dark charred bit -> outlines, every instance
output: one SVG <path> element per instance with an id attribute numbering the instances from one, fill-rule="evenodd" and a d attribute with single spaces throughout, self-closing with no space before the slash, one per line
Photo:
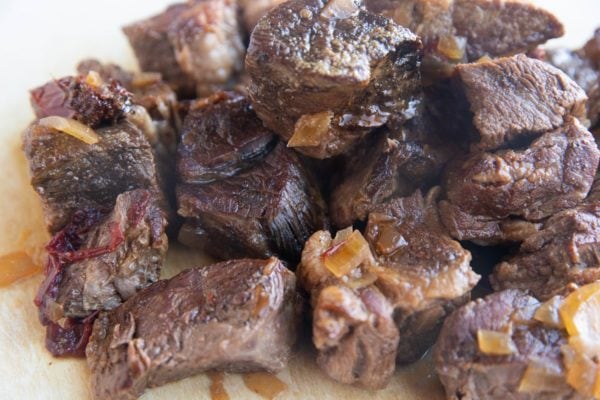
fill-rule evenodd
<path id="1" fill-rule="evenodd" d="M 256 113 L 266 126 L 285 138 L 289 146 L 308 156 L 323 159 L 344 153 L 370 132 L 390 122 L 400 123 L 413 117 L 420 89 L 420 42 L 414 34 L 385 17 L 367 12 L 358 0 L 332 0 L 325 2 L 314 0 L 292 0 L 277 6 L 261 19 L 252 33 L 246 59 L 246 68 L 251 80 L 248 92 Z"/>
<path id="2" fill-rule="evenodd" d="M 114 211 L 91 209 L 83 209 L 73 214 L 71 222 L 55 235 L 47 246 L 48 256 L 45 279 L 38 291 L 35 302 L 39 309 L 41 323 L 47 327 L 46 347 L 54 356 L 83 356 L 87 339 L 91 332 L 91 325 L 98 311 L 112 309 L 141 289 L 158 280 L 160 269 L 164 260 L 168 244 L 165 234 L 166 221 L 163 214 L 151 192 L 146 190 L 134 190 L 118 196 Z"/>
<path id="3" fill-rule="evenodd" d="M 168 280 L 159 281 L 129 299 L 119 307 L 111 311 L 101 313 L 95 322 L 86 353 L 92 376 L 92 390 L 96 400 L 116 400 L 137 398 L 148 388 L 160 386 L 203 372 L 214 370 L 238 373 L 261 371 L 275 373 L 284 369 L 290 358 L 298 329 L 297 300 L 294 275 L 276 258 L 264 260 L 245 259 L 229 261 L 202 268 L 192 268 Z"/>
<path id="4" fill-rule="evenodd" d="M 491 400 L 544 398 L 553 399 L 583 399 L 588 397 L 579 395 L 567 382 L 564 378 L 552 379 L 548 386 L 535 384 L 535 393 L 527 392 L 520 388 L 523 379 L 528 368 L 537 366 L 549 371 L 563 371 L 564 366 L 561 348 L 567 344 L 568 338 L 565 330 L 551 328 L 534 319 L 534 315 L 540 304 L 538 300 L 519 290 L 505 290 L 471 302 L 459 309 L 446 319 L 435 347 L 433 355 L 436 371 L 445 389 L 447 398 L 452 400 L 467 399 L 487 399 Z M 485 353 L 479 346 L 478 337 L 481 331 L 502 334 L 510 344 L 511 353 L 502 355 Z"/>
<path id="5" fill-rule="evenodd" d="M 423 69 L 424 79 L 430 82 L 449 77 L 457 64 L 476 61 L 483 57 L 494 57 L 508 56 L 530 50 L 550 39 L 564 35 L 564 28 L 558 19 L 546 10 L 524 2 L 514 1 L 466 0 L 443 1 L 421 0 L 365 0 L 368 10 L 390 17 L 397 23 L 410 29 L 423 40 L 424 48 Z"/>
<path id="6" fill-rule="evenodd" d="M 449 165 L 444 178 L 447 200 L 441 201 L 440 208 L 443 222 L 453 237 L 460 240 L 468 240 L 484 245 L 521 241 L 537 231 L 540 221 L 558 212 L 575 206 L 584 200 L 591 188 L 598 165 L 600 154 L 593 137 L 576 119 L 570 117 L 562 127 L 541 136 L 524 149 L 474 153 L 458 159 Z"/>
<path id="7" fill-rule="evenodd" d="M 105 83 L 99 82 L 84 76 L 66 77 L 49 82 L 42 86 L 31 90 L 30 97 L 31 104 L 37 118 L 52 116 L 57 116 L 74 119 L 93 128 L 103 125 L 109 125 L 122 119 L 130 112 L 132 105 L 132 96 L 118 81 L 112 81 Z"/>

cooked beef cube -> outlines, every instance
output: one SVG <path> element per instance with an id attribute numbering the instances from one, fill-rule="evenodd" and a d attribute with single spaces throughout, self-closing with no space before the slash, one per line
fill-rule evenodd
<path id="1" fill-rule="evenodd" d="M 414 34 L 385 17 L 369 13 L 354 0 L 293 0 L 284 3 L 270 11 L 258 24 L 252 34 L 245 65 L 252 80 L 248 92 L 256 112 L 266 126 L 288 140 L 288 145 L 309 156 L 322 159 L 346 152 L 363 136 L 392 120 L 402 121 L 411 118 L 420 89 L 419 62 L 420 41 Z"/>
<path id="2" fill-rule="evenodd" d="M 600 259 L 598 255 L 600 251 L 600 202 L 594 202 L 561 212 L 548 219 L 541 230 L 528 238 L 522 243 L 516 255 L 497 265 L 491 278 L 492 284 L 495 290 L 511 288 L 528 290 L 540 300 L 546 300 L 559 293 L 563 293 L 566 287 L 570 284 L 584 285 L 600 279 Z"/>
<path id="3" fill-rule="evenodd" d="M 59 116 L 74 119 L 92 127 L 113 123 L 124 117 L 131 110 L 132 104 L 131 94 L 119 83 L 113 80 L 104 85 L 82 76 L 76 77 L 66 77 L 52 81 L 31 91 L 31 105 L 37 117 Z"/>
<path id="4" fill-rule="evenodd" d="M 101 140 L 95 144 L 87 144 L 73 137 L 36 122 L 29 126 L 24 136 L 24 150 L 29 162 L 32 185 L 41 198 L 49 231 L 55 233 L 63 227 L 77 210 L 88 208 L 101 209 L 112 209 L 119 194 L 136 188 L 145 189 L 158 193 L 155 164 L 151 146 L 142 131 L 132 124 L 127 121 L 95 130 Z"/>
<path id="5" fill-rule="evenodd" d="M 564 209 L 574 207 L 586 197 L 592 185 L 600 154 L 593 137 L 576 119 L 570 118 L 563 127 L 545 134 L 534 141 L 526 149 L 473 153 L 454 162 L 446 171 L 444 182 L 447 193 L 447 200 L 440 203 L 442 219 L 452 236 L 460 240 L 470 240 L 480 244 L 493 244 L 512 239 L 522 240 L 536 228 L 519 220 L 536 222 Z"/>
<path id="6" fill-rule="evenodd" d="M 377 274 L 375 284 L 388 300 L 394 309 L 394 319 L 398 327 L 400 336 L 400 344 L 397 355 L 397 360 L 404 363 L 416 361 L 434 342 L 443 320 L 450 312 L 470 299 L 470 292 L 481 278 L 470 268 L 471 254 L 447 234 L 440 222 L 436 203 L 440 188 L 434 188 L 424 200 L 419 191 L 409 197 L 395 199 L 384 205 L 376 207 L 369 215 L 365 235 L 374 250 L 376 260 L 381 269 Z"/>
<path id="7" fill-rule="evenodd" d="M 398 330 L 393 319 L 393 308 L 378 289 L 372 283 L 375 277 L 368 271 L 373 267 L 374 260 L 366 242 L 349 250 L 354 256 L 354 270 L 347 275 L 338 277 L 328 268 L 325 260 L 326 256 L 345 244 L 351 235 L 360 235 L 358 231 L 346 230 L 338 232 L 334 240 L 328 231 L 319 231 L 312 235 L 305 246 L 297 273 L 300 285 L 311 294 L 313 333 L 313 342 L 318 351 L 317 363 L 326 374 L 337 381 L 370 389 L 380 389 L 386 387 L 394 373 L 399 336 Z M 346 265 L 335 263 L 334 267 L 344 268 Z"/>
<path id="8" fill-rule="evenodd" d="M 429 0 L 366 0 L 367 8 L 374 12 L 381 13 L 392 18 L 399 24 L 408 28 L 423 39 L 425 52 L 423 63 L 424 73 L 433 77 L 448 76 L 456 64 L 462 62 L 474 62 L 484 56 L 499 57 L 523 52 L 549 40 L 563 35 L 564 28 L 554 15 L 542 9 L 520 1 L 464 0 L 445 1 Z"/>
<path id="9" fill-rule="evenodd" d="M 595 30 L 593 37 L 583 46 L 583 51 L 586 57 L 595 65 L 596 69 L 600 69 L 600 28 Z"/>
<path id="10" fill-rule="evenodd" d="M 273 8 L 281 3 L 286 0 L 237 0 L 240 4 L 242 11 L 242 15 L 244 24 L 247 32 L 251 33 L 261 17 Z"/>
<path id="11" fill-rule="evenodd" d="M 238 18 L 238 8 L 235 0 L 204 0 L 191 2 L 189 9 L 185 10 L 175 18 L 168 30 L 168 37 L 173 47 L 176 59 L 181 69 L 196 82 L 196 92 L 198 96 L 208 95 L 224 86 L 237 74 L 243 69 L 244 54 L 245 50 Z"/>
<path id="12" fill-rule="evenodd" d="M 85 59 L 79 62 L 76 68 L 79 75 L 86 76 L 89 72 L 93 71 L 99 74 L 100 77 L 105 81 L 109 81 L 114 80 L 118 82 L 127 89 L 131 91 L 131 83 L 134 77 L 134 73 L 131 72 L 124 69 L 119 65 L 111 63 L 103 63 L 96 59 L 91 58 L 89 59 Z"/>
<path id="13" fill-rule="evenodd" d="M 244 96 L 230 92 L 222 92 L 196 104 L 185 119 L 178 150 L 178 174 L 181 181 L 187 183 L 202 183 L 233 176 L 239 172 L 250 167 L 265 156 L 274 146 L 276 142 L 276 135 L 263 126 L 252 110 L 251 104 Z"/>
<path id="14" fill-rule="evenodd" d="M 529 58 L 524 55 L 518 55 L 513 57 L 470 64 L 459 65 L 456 69 L 455 84 L 464 94 L 470 105 L 470 110 L 473 114 L 473 123 L 479 136 L 473 146 L 476 150 L 491 150 L 501 148 L 520 140 L 530 138 L 561 126 L 569 115 L 585 121 L 585 103 L 587 99 L 585 92 L 574 82 L 561 71 L 543 62 Z"/>
<path id="15" fill-rule="evenodd" d="M 519 389 L 528 366 L 538 367 L 550 372 L 558 371 L 561 376 L 564 368 L 560 347 L 567 343 L 566 332 L 544 326 L 532 318 L 540 304 L 537 300 L 518 290 L 508 290 L 471 302 L 454 313 L 445 322 L 434 350 L 434 360 L 437 372 L 444 386 L 448 399 L 489 400 L 573 399 L 582 400 L 586 398 L 577 394 L 567 383 L 565 379 L 559 376 L 542 384 L 538 384 L 534 391 Z M 500 355 L 486 353 L 481 350 L 477 338 L 480 331 L 492 331 L 501 335 L 505 335 L 510 339 L 512 354 Z"/>
<path id="16" fill-rule="evenodd" d="M 549 50 L 545 50 L 543 60 L 551 64 L 564 72 L 570 77 L 587 93 L 598 81 L 600 73 L 589 59 L 585 57 L 582 51 L 575 51 L 564 49 L 553 49 Z"/>
<path id="17" fill-rule="evenodd" d="M 160 281 L 132 297 L 119 307 L 109 312 L 101 313 L 95 323 L 86 354 L 92 374 L 92 389 L 96 399 L 132 399 L 142 394 L 146 388 L 155 387 L 205 371 L 214 370 L 245 372 L 264 370 L 274 373 L 283 369 L 289 360 L 297 329 L 295 277 L 277 258 L 266 260 L 235 260 L 183 272 L 169 280 Z"/>
<path id="18" fill-rule="evenodd" d="M 178 210 L 179 215 L 188 219 L 183 234 L 180 238 L 184 243 L 194 247 L 200 246 L 215 257 L 226 259 L 246 256 L 251 257 L 265 257 L 275 254 L 290 260 L 298 259 L 305 241 L 313 232 L 326 226 L 325 207 L 316 183 L 306 171 L 295 154 L 280 142 L 267 156 L 252 167 L 232 177 L 205 184 L 179 184 L 177 188 Z"/>
<path id="19" fill-rule="evenodd" d="M 396 197 L 410 196 L 417 188 L 429 187 L 439 175 L 446 162 L 459 151 L 458 146 L 443 141 L 430 122 L 428 117 L 416 116 L 399 129 L 393 132 L 378 133 L 366 138 L 363 145 L 359 145 L 346 161 L 341 178 L 333 190 L 330 203 L 331 218 L 334 226 L 343 227 L 351 225 L 357 221 L 365 221 L 370 211 L 376 206 Z"/>
<path id="20" fill-rule="evenodd" d="M 168 36 L 169 27 L 177 17 L 190 7 L 184 3 L 179 3 L 169 7 L 162 13 L 142 21 L 137 22 L 124 27 L 123 31 L 127 37 L 134 51 L 141 70 L 146 71 L 159 72 L 178 94 L 184 97 L 193 97 L 195 93 L 195 81 L 181 69 Z"/>

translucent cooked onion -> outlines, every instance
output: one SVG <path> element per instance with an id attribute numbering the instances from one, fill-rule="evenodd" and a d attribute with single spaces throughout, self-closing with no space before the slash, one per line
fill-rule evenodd
<path id="1" fill-rule="evenodd" d="M 288 140 L 288 147 L 310 147 L 319 146 L 324 140 L 328 134 L 331 121 L 333 117 L 333 113 L 330 110 L 316 114 L 304 115 L 296 122 L 293 136 Z"/>
<path id="2" fill-rule="evenodd" d="M 531 361 L 525 371 L 518 388 L 518 392 L 529 393 L 534 393 L 542 391 L 557 391 L 565 387 L 566 381 L 564 373 L 559 366 L 540 362 L 538 361 Z"/>
<path id="3" fill-rule="evenodd" d="M 449 59 L 454 61 L 458 61 L 462 60 L 465 54 L 467 41 L 466 38 L 452 35 L 448 35 L 440 38 L 438 42 L 437 47 L 438 52 Z"/>
<path id="4" fill-rule="evenodd" d="M 327 19 L 342 19 L 349 18 L 353 16 L 357 15 L 360 10 L 355 0 L 330 0 L 325 6 L 322 11 L 320 15 Z"/>
<path id="5" fill-rule="evenodd" d="M 478 330 L 477 335 L 478 346 L 481 352 L 488 355 L 509 355 L 514 354 L 517 350 L 516 346 L 514 343 L 510 334 L 506 333 L 488 330 Z"/>
<path id="6" fill-rule="evenodd" d="M 0 256 L 0 287 L 7 286 L 20 279 L 28 277 L 39 273 L 42 269 L 32 261 L 31 257 L 24 252 L 20 251 Z"/>
<path id="7" fill-rule="evenodd" d="M 596 282 L 579 288 L 570 294 L 563 302 L 559 309 L 559 313 L 567 331 L 570 336 L 581 336 L 585 339 L 595 339 L 600 338 L 600 282 Z"/>
<path id="8" fill-rule="evenodd" d="M 566 377 L 567 383 L 583 396 L 591 396 L 595 394 L 597 385 L 598 368 L 596 363 L 586 355 L 579 352 L 569 345 L 565 345 L 561 347 L 562 353 L 567 372 Z"/>
<path id="9" fill-rule="evenodd" d="M 136 88 L 142 88 L 156 83 L 161 81 L 162 77 L 160 73 L 154 72 L 141 72 L 134 75 L 132 79 L 132 86 Z"/>
<path id="10" fill-rule="evenodd" d="M 564 299 L 560 296 L 554 296 L 554 297 L 542 304 L 535 312 L 534 319 L 542 323 L 548 327 L 560 329 L 564 328 L 564 324 L 561 318 L 559 313 L 559 309 Z"/>
<path id="11" fill-rule="evenodd" d="M 94 144 L 99 142 L 100 138 L 92 128 L 73 119 L 56 116 L 49 116 L 39 120 L 39 124 L 70 135 L 82 141 L 87 144 Z"/>
<path id="12" fill-rule="evenodd" d="M 322 254 L 322 260 L 327 269 L 338 278 L 344 276 L 353 270 L 370 257 L 370 250 L 367 242 L 359 231 L 355 230 L 345 239 L 339 243 L 332 246 Z"/>
<path id="13" fill-rule="evenodd" d="M 89 85 L 93 87 L 97 88 L 103 85 L 103 81 L 101 77 L 97 72 L 92 70 L 93 71 L 89 71 L 85 79 L 85 82 Z"/>

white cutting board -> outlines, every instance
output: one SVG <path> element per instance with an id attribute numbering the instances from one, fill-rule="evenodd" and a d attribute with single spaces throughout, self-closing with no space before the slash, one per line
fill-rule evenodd
<path id="1" fill-rule="evenodd" d="M 29 244 L 40 245 L 46 240 L 39 203 L 28 183 L 25 161 L 20 150 L 20 133 L 32 118 L 28 102 L 28 90 L 52 78 L 74 73 L 74 67 L 81 58 L 90 57 L 118 63 L 132 69 L 136 62 L 119 27 L 129 22 L 158 12 L 171 2 L 164 0 L 0 0 L 0 136 L 4 144 L 0 148 L 0 164 L 4 172 L 0 182 L 0 255 L 21 249 L 16 244 L 23 231 L 30 231 Z M 88 373 L 84 360 L 55 360 L 43 348 L 44 331 L 38 322 L 32 299 L 41 279 L 39 275 L 0 289 L 0 400 L 46 399 L 67 400 L 89 400 Z M 399 368 L 389 387 L 381 392 L 368 392 L 335 383 L 323 376 L 315 365 L 313 352 L 305 349 L 292 360 L 290 367 L 277 376 L 290 386 L 277 399 L 373 399 L 434 400 L 443 398 L 440 386 L 432 372 L 430 363 L 427 359 L 409 368 Z M 600 0 L 540 0 L 535 1 L 554 11 L 566 25 L 567 35 L 551 45 L 580 46 L 600 23 Z M 146 392 L 142 399 L 209 399 L 209 379 L 201 375 Z M 203 255 L 173 244 L 168 257 L 165 276 L 171 276 L 184 268 L 206 264 L 208 260 Z M 232 399 L 257 399 L 261 398 L 246 389 L 240 376 L 226 375 L 225 388 Z"/>

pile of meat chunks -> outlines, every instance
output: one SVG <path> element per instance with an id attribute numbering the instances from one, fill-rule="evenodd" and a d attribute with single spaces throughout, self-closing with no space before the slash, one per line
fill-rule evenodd
<path id="1" fill-rule="evenodd" d="M 593 186 L 600 155 L 592 132 L 599 120 L 600 35 L 578 51 L 546 52 L 536 47 L 563 34 L 562 24 L 548 11 L 514 0 L 327 0 L 191 0 L 123 28 L 143 72 L 135 73 L 90 59 L 79 64 L 77 75 L 52 81 L 30 92 L 36 119 L 24 133 L 24 149 L 30 163 L 32 184 L 42 200 L 51 239 L 45 280 L 35 300 L 47 332 L 47 348 L 57 356 L 87 356 L 96 399 L 133 398 L 149 388 L 207 370 L 278 372 L 287 364 L 298 332 L 303 304 L 307 305 L 319 367 L 334 380 L 370 389 L 385 388 L 397 365 L 418 360 L 442 334 L 436 347 L 436 366 L 450 398 L 504 398 L 515 395 L 519 377 L 498 375 L 472 385 L 472 372 L 493 374 L 494 359 L 482 361 L 476 351 L 456 353 L 457 344 L 474 347 L 466 329 L 492 323 L 494 314 L 518 312 L 525 302 L 542 301 L 600 277 L 600 204 Z M 205 268 L 192 268 L 169 280 L 158 280 L 170 237 L 224 261 Z M 503 246 L 505 256 L 488 279 L 497 293 L 478 303 L 470 303 L 471 293 L 481 278 L 471 267 L 472 258 L 470 249 Z M 542 345 L 555 352 L 558 342 L 546 341 Z M 566 387 L 560 398 L 572 398 L 573 390 Z M 532 354 L 524 353 L 515 358 L 524 363 Z"/>

